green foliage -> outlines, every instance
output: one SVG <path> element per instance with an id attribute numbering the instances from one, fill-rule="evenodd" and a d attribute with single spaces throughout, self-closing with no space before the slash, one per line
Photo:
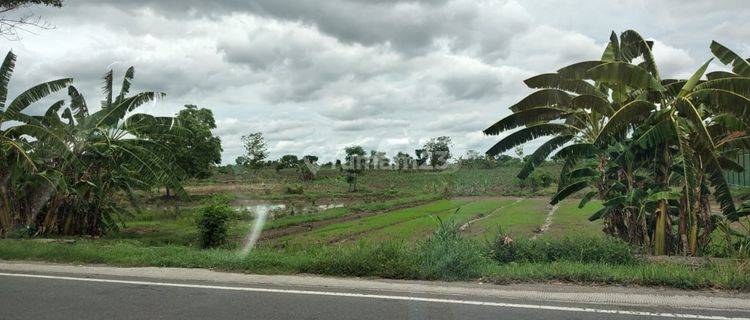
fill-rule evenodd
<path id="1" fill-rule="evenodd" d="M 183 135 L 155 135 L 152 140 L 165 145 L 172 156 L 173 155 L 177 166 L 182 170 L 186 177 L 202 179 L 209 177 L 214 166 L 218 165 L 221 161 L 221 153 L 222 151 L 220 139 L 212 134 L 211 130 L 216 128 L 214 117 L 210 109 L 202 108 L 198 108 L 194 105 L 185 105 L 184 109 L 179 111 L 175 118 L 180 127 L 190 133 Z"/>
<path id="2" fill-rule="evenodd" d="M 736 216 L 736 209 L 722 170 L 740 168 L 722 156 L 746 147 L 748 115 L 745 109 L 750 105 L 750 91 L 747 79 L 750 63 L 717 42 L 711 43 L 711 50 L 721 62 L 731 65 L 733 73 L 711 74 L 708 81 L 701 80 L 711 60 L 705 63 L 688 79 L 661 79 L 651 49 L 653 44 L 631 29 L 618 36 L 613 32 L 601 60 L 580 62 L 551 73 L 530 78 L 525 83 L 531 88 L 539 89 L 511 107 L 513 113 L 484 130 L 487 135 L 497 135 L 504 131 L 522 128 L 507 135 L 486 152 L 491 155 L 496 155 L 543 136 L 552 136 L 527 158 L 517 177 L 525 178 L 555 150 L 560 149 L 553 157 L 564 162 L 558 181 L 558 190 L 551 200 L 552 205 L 590 187 L 588 199 L 595 196 L 606 206 L 590 216 L 593 220 L 602 219 L 606 221 L 605 233 L 659 254 L 673 253 L 696 254 L 711 241 L 710 234 L 718 226 L 709 209 L 709 195 L 713 196 L 722 209 L 723 217 L 733 221 Z M 674 190 L 673 197 L 655 199 L 654 195 Z"/>
<path id="3" fill-rule="evenodd" d="M 534 239 L 520 238 L 512 239 L 506 235 L 499 235 L 492 244 L 490 256 L 499 263 L 522 262 L 553 262 L 562 261 L 588 263 L 605 263 L 623 265 L 636 263 L 636 259 L 631 249 L 627 243 L 617 239 L 605 237 L 568 236 L 561 238 L 544 238 Z"/>
<path id="4" fill-rule="evenodd" d="M 321 249 L 311 249 L 310 253 L 316 258 L 301 266 L 300 272 L 342 276 L 364 276 L 402 279 L 407 278 L 420 278 L 419 261 L 412 248 L 403 243 L 385 242 L 376 244 L 364 243 L 358 243 L 352 246 L 343 246 Z"/>
<path id="5" fill-rule="evenodd" d="M 438 218 L 439 226 L 433 235 L 419 245 L 420 261 L 420 269 L 424 278 L 429 279 L 458 280 L 464 280 L 476 278 L 484 272 L 483 268 L 487 262 L 486 258 L 482 254 L 480 247 L 474 242 L 463 237 L 457 224 L 450 220 L 443 221 Z"/>
<path id="6" fill-rule="evenodd" d="M 231 207 L 221 201 L 212 202 L 199 208 L 199 215 L 196 223 L 200 234 L 200 243 L 202 248 L 211 248 L 220 246 L 226 243 L 228 232 L 227 223 L 232 213 Z"/>
<path id="7" fill-rule="evenodd" d="M 437 167 L 446 165 L 448 160 L 453 157 L 450 152 L 450 148 L 453 145 L 450 137 L 446 136 L 439 136 L 441 137 L 432 138 L 426 142 L 423 148 L 428 152 L 429 156 L 429 165 L 434 169 Z"/>
<path id="8" fill-rule="evenodd" d="M 256 132 L 247 135 L 243 135 L 242 138 L 243 145 L 245 149 L 245 155 L 239 157 L 236 161 L 238 165 L 256 169 L 260 168 L 268 155 L 267 148 L 264 138 L 261 132 Z"/>
<path id="9" fill-rule="evenodd" d="M 284 188 L 284 193 L 287 194 L 302 194 L 304 193 L 304 189 L 303 185 L 299 184 L 294 184 L 296 185 L 285 185 Z"/>
<path id="10" fill-rule="evenodd" d="M 114 93 L 112 71 L 105 74 L 104 98 L 100 111 L 90 112 L 85 100 L 74 87 L 70 86 L 71 79 L 62 79 L 41 84 L 23 92 L 6 105 L 7 86 L 14 66 L 15 56 L 9 52 L 0 69 L 0 143 L 4 170 L 0 175 L 0 194 L 4 195 L 0 200 L 0 234 L 20 226 L 32 226 L 37 234 L 83 234 L 100 235 L 117 229 L 119 220 L 128 214 L 117 198 L 124 198 L 137 209 L 138 205 L 136 190 L 147 190 L 160 185 L 173 187 L 178 194 L 184 195 L 174 163 L 174 158 L 164 145 L 155 141 L 162 137 L 183 135 L 184 131 L 172 117 L 158 117 L 132 112 L 140 106 L 164 94 L 153 92 L 143 92 L 131 95 L 129 91 L 135 72 L 132 67 L 126 70 L 119 93 Z M 23 113 L 28 106 L 59 90 L 67 87 L 70 101 L 66 106 L 64 99 L 54 102 L 44 115 L 32 116 Z M 14 126 L 5 126 L 4 121 L 17 121 Z"/>

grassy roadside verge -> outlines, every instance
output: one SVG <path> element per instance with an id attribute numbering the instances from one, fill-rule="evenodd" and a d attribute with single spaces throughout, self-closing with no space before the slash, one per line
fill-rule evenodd
<path id="1" fill-rule="evenodd" d="M 650 263 L 638 261 L 622 264 L 582 259 L 554 259 L 549 261 L 528 259 L 505 263 L 496 262 L 477 242 L 435 236 L 429 240 L 417 245 L 391 242 L 381 243 L 360 242 L 350 245 L 324 247 L 295 251 L 282 251 L 260 248 L 244 258 L 233 251 L 221 249 L 203 250 L 181 246 L 168 246 L 150 247 L 126 240 L 80 240 L 73 244 L 59 243 L 44 243 L 27 240 L 0 240 L 0 259 L 45 261 L 67 263 L 105 264 L 130 267 L 137 266 L 204 268 L 252 273 L 275 274 L 311 273 L 324 275 L 440 280 L 469 280 L 480 279 L 497 283 L 550 281 L 626 285 L 664 286 L 687 289 L 714 288 L 750 291 L 750 265 L 738 263 L 720 264 L 697 267 L 667 263 Z"/>

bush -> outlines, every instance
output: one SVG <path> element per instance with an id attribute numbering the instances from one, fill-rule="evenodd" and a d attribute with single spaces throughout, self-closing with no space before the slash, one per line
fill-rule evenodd
<path id="1" fill-rule="evenodd" d="M 412 248 L 403 243 L 395 242 L 373 243 L 362 242 L 355 245 L 347 245 L 329 248 L 325 247 L 311 250 L 306 253 L 314 257 L 299 267 L 300 272 L 339 276 L 378 277 L 400 279 L 413 279 L 419 277 L 419 266 Z"/>
<path id="2" fill-rule="evenodd" d="M 615 238 L 605 237 L 569 237 L 550 239 L 530 239 L 520 238 L 513 240 L 502 234 L 494 242 L 491 249 L 491 257 L 495 260 L 502 263 L 515 262 L 548 262 L 563 261 L 589 263 L 632 264 L 636 259 L 627 243 Z"/>
<path id="3" fill-rule="evenodd" d="M 199 208 L 199 214 L 197 223 L 200 234 L 200 243 L 203 248 L 210 248 L 222 245 L 226 242 L 228 233 L 227 222 L 233 213 L 231 207 L 225 203 L 217 202 L 213 202 Z"/>
<path id="4" fill-rule="evenodd" d="M 422 277 L 426 279 L 457 280 L 465 280 L 479 277 L 483 273 L 488 261 L 483 255 L 478 245 L 474 242 L 467 239 L 463 238 L 458 225 L 452 221 L 444 222 L 439 219 L 439 227 L 431 237 L 420 244 L 419 248 Z"/>
<path id="5" fill-rule="evenodd" d="M 297 184 L 292 186 L 289 185 L 285 185 L 284 188 L 284 193 L 287 194 L 303 194 L 303 187 L 301 184 Z"/>

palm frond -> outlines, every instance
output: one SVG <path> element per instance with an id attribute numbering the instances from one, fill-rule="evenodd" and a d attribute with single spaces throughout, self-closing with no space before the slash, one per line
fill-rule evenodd
<path id="1" fill-rule="evenodd" d="M 641 100 L 636 100 L 624 106 L 618 110 L 614 114 L 601 130 L 595 140 L 595 144 L 601 144 L 604 140 L 609 138 L 627 127 L 636 123 L 646 115 L 657 108 L 653 103 Z"/>
<path id="2" fill-rule="evenodd" d="M 578 131 L 578 129 L 569 125 L 554 123 L 544 123 L 527 127 L 512 133 L 497 143 L 486 152 L 486 154 L 493 156 L 509 150 L 514 147 L 543 136 L 562 134 L 570 134 Z"/>
<path id="3" fill-rule="evenodd" d="M 593 68 L 605 63 L 607 63 L 603 61 L 585 61 L 576 63 L 557 70 L 557 72 L 561 77 L 569 79 L 584 79 L 588 71 Z"/>
<path id="4" fill-rule="evenodd" d="M 601 97 L 593 95 L 579 95 L 572 99 L 569 107 L 572 109 L 589 109 L 599 114 L 606 116 L 611 116 L 614 114 L 614 110 L 608 101 Z"/>
<path id="5" fill-rule="evenodd" d="M 750 62 L 744 59 L 734 52 L 716 41 L 712 41 L 710 48 L 713 54 L 723 63 L 727 65 L 731 65 L 732 71 L 736 74 L 746 77 L 750 77 Z"/>
<path id="6" fill-rule="evenodd" d="M 567 111 L 563 109 L 550 107 L 539 107 L 537 108 L 526 109 L 509 115 L 494 124 L 483 131 L 484 134 L 489 135 L 496 135 L 504 131 L 541 122 L 546 122 L 561 118 Z"/>
<path id="7" fill-rule="evenodd" d="M 587 71 L 585 77 L 601 83 L 609 83 L 625 85 L 631 88 L 640 89 L 645 89 L 657 91 L 664 91 L 666 90 L 657 79 L 646 70 L 640 67 L 628 63 L 620 62 L 612 62 L 596 66 Z"/>
<path id="8" fill-rule="evenodd" d="M 565 186 L 553 196 L 550 202 L 553 206 L 569 196 L 579 191 L 584 189 L 589 186 L 589 181 L 584 180 L 580 181 L 577 181 Z"/>
<path id="9" fill-rule="evenodd" d="M 576 79 L 568 79 L 561 76 L 557 73 L 546 73 L 524 80 L 524 82 L 529 88 L 538 89 L 558 89 L 579 94 L 598 95 L 599 93 L 594 86 L 584 80 Z"/>
<path id="10" fill-rule="evenodd" d="M 557 136 L 549 140 L 536 149 L 525 162 L 521 170 L 517 176 L 520 179 L 524 179 L 528 177 L 538 165 L 542 163 L 553 151 L 573 139 L 575 135 L 560 135 L 562 136 Z"/>
<path id="11" fill-rule="evenodd" d="M 0 66 L 0 112 L 4 110 L 8 92 L 9 82 L 13 72 L 15 65 L 16 57 L 14 53 L 10 50 L 3 61 L 2 66 Z"/>
<path id="12" fill-rule="evenodd" d="M 73 78 L 64 78 L 62 79 L 54 80 L 37 85 L 25 91 L 19 95 L 12 101 L 8 105 L 5 111 L 7 119 L 14 119 L 15 116 L 33 103 L 38 101 L 52 93 L 62 89 L 68 86 L 72 82 Z"/>
<path id="13" fill-rule="evenodd" d="M 562 90 L 556 89 L 541 89 L 529 95 L 509 108 L 515 112 L 533 108 L 542 107 L 564 106 L 568 105 L 571 99 L 571 95 Z"/>

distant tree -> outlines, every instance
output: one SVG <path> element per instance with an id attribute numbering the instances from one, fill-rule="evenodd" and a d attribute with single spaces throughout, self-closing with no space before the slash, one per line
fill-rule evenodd
<path id="1" fill-rule="evenodd" d="M 468 150 L 465 155 L 462 156 L 459 160 L 459 162 L 462 167 L 477 168 L 488 168 L 491 166 L 489 160 L 493 159 L 489 159 L 475 150 Z"/>
<path id="2" fill-rule="evenodd" d="M 416 164 L 415 162 L 417 168 L 420 168 L 427 163 L 429 156 L 429 155 L 426 149 L 416 149 L 415 152 L 416 157 L 415 160 Z"/>
<path id="3" fill-rule="evenodd" d="M 53 26 L 40 17 L 30 12 L 19 14 L 20 9 L 35 6 L 41 6 L 62 7 L 63 0 L 2 0 L 0 3 L 0 35 L 11 40 L 20 40 L 19 30 L 30 32 L 29 28 L 40 29 L 49 29 Z"/>
<path id="4" fill-rule="evenodd" d="M 407 169 L 410 167 L 412 160 L 411 156 L 406 153 L 402 152 L 398 152 L 396 156 L 394 157 L 393 162 L 396 167 L 396 169 L 400 171 L 401 170 Z"/>
<path id="5" fill-rule="evenodd" d="M 347 165 L 354 166 L 359 169 L 363 169 L 364 163 L 363 158 L 366 154 L 364 148 L 358 145 L 354 145 L 345 148 L 345 153 L 346 155 L 345 160 Z M 358 163 L 351 163 L 356 159 Z"/>
<path id="6" fill-rule="evenodd" d="M 261 167 L 268 154 L 266 144 L 263 136 L 261 132 L 255 132 L 241 137 L 245 151 L 245 155 L 241 156 L 241 158 L 237 165 L 241 164 L 246 167 L 257 169 Z"/>
<path id="7" fill-rule="evenodd" d="M 174 118 L 181 128 L 185 129 L 186 133 L 177 135 L 156 135 L 150 138 L 166 147 L 169 152 L 169 156 L 174 158 L 176 164 L 182 173 L 182 178 L 193 178 L 204 179 L 210 176 L 214 167 L 220 163 L 222 150 L 220 138 L 213 135 L 211 130 L 216 128 L 215 120 L 211 110 L 193 105 L 185 105 L 184 109 L 180 110 Z M 170 196 L 170 186 L 166 187 L 166 193 Z"/>
<path id="8" fill-rule="evenodd" d="M 370 169 L 374 169 L 378 168 L 387 167 L 389 164 L 389 160 L 385 155 L 387 154 L 384 152 L 375 150 L 371 150 L 370 153 L 369 158 L 367 162 Z"/>
<path id="9" fill-rule="evenodd" d="M 210 176 L 211 169 L 216 165 L 220 164 L 222 148 L 220 138 L 213 135 L 210 130 L 217 128 L 212 111 L 206 108 L 199 108 L 194 105 L 185 105 L 185 108 L 178 113 L 176 117 L 181 126 L 189 130 L 190 134 L 186 137 L 178 137 L 173 141 L 175 156 L 177 160 L 177 165 L 185 172 L 188 177 L 195 178 L 206 178 Z"/>
<path id="10" fill-rule="evenodd" d="M 308 162 L 313 163 L 317 162 L 319 158 L 317 156 L 311 155 L 306 155 L 301 159 L 304 161 L 310 161 Z"/>
<path id="11" fill-rule="evenodd" d="M 362 159 L 366 154 L 364 148 L 358 145 L 354 145 L 345 148 L 345 152 L 346 156 L 345 160 L 347 165 L 346 172 L 347 173 L 346 180 L 349 185 L 349 191 L 352 192 L 357 191 L 357 182 L 358 176 L 362 171 L 364 169 L 365 163 L 364 159 Z"/>
<path id="12" fill-rule="evenodd" d="M 277 171 L 288 168 L 295 168 L 300 162 L 300 161 L 296 155 L 286 154 L 288 155 L 284 155 L 277 161 L 276 170 Z"/>
<path id="13" fill-rule="evenodd" d="M 429 162 L 430 166 L 434 169 L 439 166 L 444 166 L 451 157 L 450 151 L 450 147 L 453 145 L 450 137 L 446 136 L 440 136 L 429 140 L 425 144 L 423 148 L 429 153 Z"/>

